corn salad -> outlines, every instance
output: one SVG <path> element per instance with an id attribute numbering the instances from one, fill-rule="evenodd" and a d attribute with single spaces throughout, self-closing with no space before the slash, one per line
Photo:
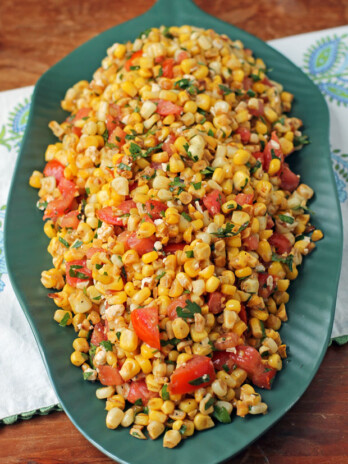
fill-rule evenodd
<path id="1" fill-rule="evenodd" d="M 240 42 L 214 32 L 189 26 L 163 27 L 146 30 L 135 41 L 111 46 L 91 82 L 80 81 L 67 91 L 61 107 L 72 114 L 62 124 L 52 120 L 49 126 L 60 141 L 47 147 L 43 173 L 34 170 L 29 184 L 39 190 L 38 208 L 44 211 L 44 231 L 50 240 L 48 251 L 53 257 L 53 268 L 42 272 L 41 283 L 55 292 L 49 294 L 57 306 L 53 319 L 62 326 L 72 326 L 76 333 L 70 362 L 83 370 L 83 379 L 103 384 L 96 391 L 97 398 L 105 400 L 107 428 L 129 427 L 131 435 L 139 439 L 163 437 L 163 446 L 172 448 L 197 431 L 214 427 L 217 422 L 230 423 L 233 411 L 238 416 L 267 413 L 267 406 L 254 387 L 269 388 L 288 354 L 278 330 L 288 318 L 286 308 L 290 281 L 296 279 L 303 256 L 311 252 L 324 234 L 310 224 L 310 211 L 306 203 L 314 194 L 287 165 L 286 157 L 309 141 L 301 132 L 302 120 L 287 116 L 294 96 L 266 76 L 266 65 Z"/>

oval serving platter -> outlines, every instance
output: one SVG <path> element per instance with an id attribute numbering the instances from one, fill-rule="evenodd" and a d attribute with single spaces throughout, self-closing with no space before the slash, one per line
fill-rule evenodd
<path id="1" fill-rule="evenodd" d="M 14 290 L 34 333 L 49 375 L 58 397 L 65 411 L 78 430 L 96 447 L 111 458 L 121 463 L 141 464 L 148 463 L 185 464 L 194 460 L 202 464 L 217 464 L 236 454 L 262 434 L 284 415 L 302 395 L 315 375 L 325 353 L 331 333 L 341 261 L 342 241 L 342 221 L 330 160 L 329 139 L 329 120 L 327 106 L 320 92 L 307 76 L 286 58 L 259 39 L 229 24 L 212 17 L 201 10 L 190 0 L 160 0 L 143 15 L 104 32 L 78 48 L 54 66 L 40 78 L 35 88 L 27 127 L 18 159 L 8 202 L 5 229 L 5 239 L 7 266 Z M 41 270 L 51 268 L 51 259 L 46 250 L 48 241 L 43 232 L 42 213 L 35 208 L 38 193 L 27 184 L 32 170 L 43 168 L 45 147 L 56 140 L 47 127 L 50 120 L 63 121 L 67 115 L 60 107 L 60 102 L 68 88 L 81 79 L 91 79 L 94 70 L 98 68 L 107 48 L 115 42 L 134 40 L 142 31 L 154 26 L 184 24 L 213 29 L 234 39 L 239 39 L 271 68 L 270 77 L 284 85 L 285 89 L 296 95 L 292 113 L 304 121 L 304 130 L 312 142 L 291 156 L 290 165 L 316 192 L 311 207 L 316 213 L 313 220 L 316 226 L 324 231 L 325 237 L 301 267 L 299 279 L 292 283 L 290 291 L 291 297 L 288 307 L 289 321 L 281 328 L 281 336 L 290 349 L 290 355 L 284 369 L 278 375 L 271 391 L 261 391 L 269 407 L 268 415 L 233 419 L 231 424 L 219 425 L 207 431 L 198 433 L 173 450 L 162 448 L 162 440 L 144 442 L 130 437 L 128 429 L 108 430 L 105 425 L 104 403 L 96 399 L 95 392 L 97 386 L 83 380 L 80 370 L 70 364 L 71 345 L 74 337 L 73 330 L 63 330 L 53 319 L 54 304 L 47 298 L 47 291 L 40 283 Z"/>

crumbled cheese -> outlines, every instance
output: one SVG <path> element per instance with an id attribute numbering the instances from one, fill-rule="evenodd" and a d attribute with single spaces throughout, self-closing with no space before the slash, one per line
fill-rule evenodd
<path id="1" fill-rule="evenodd" d="M 155 225 L 157 226 L 163 223 L 163 219 L 155 219 L 154 222 Z"/>
<path id="2" fill-rule="evenodd" d="M 97 376 L 97 371 L 93 369 L 89 368 L 88 368 L 83 372 L 86 373 L 91 373 L 91 375 L 89 375 L 86 379 L 90 381 L 92 381 L 96 380 Z"/>
<path id="3" fill-rule="evenodd" d="M 272 139 L 271 139 L 270 143 L 272 147 L 273 148 L 278 150 L 279 148 L 280 150 L 280 146 L 279 143 Z"/>
<path id="4" fill-rule="evenodd" d="M 108 307 L 105 311 L 105 315 L 107 320 L 109 321 L 113 321 L 116 317 L 118 317 L 122 316 L 125 310 L 125 308 L 123 304 L 115 304 L 117 305 L 112 305 Z"/>
<path id="5" fill-rule="evenodd" d="M 265 271 L 265 267 L 261 264 L 260 264 L 256 266 L 255 269 L 257 272 L 263 272 Z"/>
<path id="6" fill-rule="evenodd" d="M 102 240 L 103 241 L 107 241 L 108 238 L 112 235 L 114 231 L 113 227 L 104 222 L 103 222 L 101 227 L 96 230 L 98 238 Z"/>
<path id="7" fill-rule="evenodd" d="M 156 241 L 154 244 L 154 249 L 157 251 L 161 250 L 162 248 L 163 247 L 161 242 L 160 241 Z"/>
<path id="8" fill-rule="evenodd" d="M 196 200 L 195 203 L 196 209 L 203 214 L 203 211 L 201 206 L 198 200 Z"/>
<path id="9" fill-rule="evenodd" d="M 89 285 L 89 281 L 87 280 L 86 280 L 76 283 L 76 288 L 80 289 L 84 289 L 85 288 Z"/>
<path id="10" fill-rule="evenodd" d="M 141 288 L 145 288 L 143 287 L 147 284 L 151 284 L 153 281 L 153 276 L 149 277 L 146 277 L 142 279 L 141 284 Z"/>
<path id="11" fill-rule="evenodd" d="M 237 352 L 235 347 L 229 347 L 231 348 L 226 348 L 226 352 L 230 352 L 236 354 Z"/>
<path id="12" fill-rule="evenodd" d="M 161 163 L 162 165 L 162 169 L 165 173 L 167 170 L 167 163 Z"/>
<path id="13" fill-rule="evenodd" d="M 104 365 L 106 361 L 106 352 L 103 347 L 95 355 L 93 361 L 95 365 Z"/>
<path id="14" fill-rule="evenodd" d="M 269 275 L 266 281 L 267 287 L 270 287 L 270 289 L 273 285 L 273 276 L 271 275 Z"/>

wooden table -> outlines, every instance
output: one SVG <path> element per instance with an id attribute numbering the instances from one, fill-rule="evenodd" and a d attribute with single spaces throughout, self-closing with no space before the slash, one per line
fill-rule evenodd
<path id="1" fill-rule="evenodd" d="M 104 30 L 144 12 L 152 5 L 154 1 L 128 0 L 118 0 L 111 2 L 80 0 L 17 0 L 15 7 L 12 0 L 0 0 L 0 91 L 33 84 L 44 71 L 79 45 Z M 341 347 L 334 346 L 329 348 L 322 365 L 308 390 L 294 408 L 266 434 L 245 451 L 230 461 L 231 464 L 348 464 L 348 345 Z M 315 0 L 214 0 L 197 0 L 197 4 L 208 12 L 256 35 L 265 40 L 347 24 L 348 20 L 348 5 L 346 0 L 328 0 L 320 3 Z M 112 462 L 86 441 L 74 427 L 63 413 L 53 413 L 44 417 L 36 417 L 28 421 L 0 428 L 0 463 L 7 464 L 93 464 L 106 464 Z"/>

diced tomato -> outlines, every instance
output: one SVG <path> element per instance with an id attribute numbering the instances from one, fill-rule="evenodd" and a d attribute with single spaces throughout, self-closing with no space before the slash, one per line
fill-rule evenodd
<path id="1" fill-rule="evenodd" d="M 273 368 L 272 368 L 267 364 L 268 363 L 264 364 L 260 363 L 253 373 L 251 377 L 252 382 L 257 386 L 261 388 L 270 389 L 272 385 L 272 381 L 275 376 L 277 372 L 277 370 Z"/>
<path id="2" fill-rule="evenodd" d="M 173 254 L 177 251 L 179 250 L 183 250 L 186 245 L 186 243 L 185 242 L 182 242 L 178 243 L 171 243 L 163 247 L 164 252 L 167 253 Z"/>
<path id="3" fill-rule="evenodd" d="M 252 205 L 253 203 L 254 194 L 248 194 L 240 193 L 236 195 L 235 200 L 240 206 L 242 206 L 246 204 Z"/>
<path id="4" fill-rule="evenodd" d="M 225 203 L 226 199 L 225 195 L 221 192 L 218 190 L 213 190 L 213 191 L 203 198 L 203 202 L 204 206 L 208 209 L 209 213 L 213 216 L 220 213 L 222 204 Z"/>
<path id="5" fill-rule="evenodd" d="M 158 323 L 158 312 L 157 308 L 153 307 L 137 308 L 131 312 L 131 318 L 132 324 L 136 333 L 140 339 L 152 347 L 156 349 L 161 349 L 160 340 L 159 330 Z"/>
<path id="6" fill-rule="evenodd" d="M 209 357 L 197 355 L 190 359 L 183 365 L 178 367 L 172 374 L 169 386 L 169 391 L 173 394 L 183 394 L 192 392 L 200 388 L 208 387 L 215 379 L 215 373 L 212 360 Z"/>
<path id="7" fill-rule="evenodd" d="M 119 126 L 117 126 L 110 134 L 109 132 L 108 142 L 115 145 L 119 147 L 121 147 L 124 145 L 125 141 L 126 132 Z"/>
<path id="8" fill-rule="evenodd" d="M 77 209 L 66 214 L 62 217 L 61 223 L 61 227 L 76 229 L 77 229 L 78 226 L 80 221 L 79 220 L 78 218 L 79 212 Z"/>
<path id="9" fill-rule="evenodd" d="M 268 240 L 270 244 L 270 245 L 275 247 L 278 254 L 289 253 L 290 253 L 292 247 L 291 243 L 287 237 L 280 233 L 276 232 L 274 232 L 270 238 Z"/>
<path id="10" fill-rule="evenodd" d="M 175 104 L 170 101 L 166 100 L 158 100 L 158 103 L 156 111 L 159 115 L 164 116 L 171 115 L 171 114 L 175 115 L 179 115 L 182 113 L 183 109 L 182 107 Z"/>
<path id="11" fill-rule="evenodd" d="M 117 122 L 114 117 L 109 114 L 108 114 L 106 118 L 106 126 L 109 135 L 114 131 L 117 126 Z"/>
<path id="12" fill-rule="evenodd" d="M 252 78 L 248 77 L 244 77 L 243 82 L 243 86 L 244 90 L 248 91 L 249 90 L 250 90 L 252 86 L 254 81 L 253 80 Z"/>
<path id="13" fill-rule="evenodd" d="M 214 314 L 218 314 L 222 312 L 222 302 L 223 294 L 217 291 L 212 293 L 209 296 L 208 303 L 209 311 Z"/>
<path id="14" fill-rule="evenodd" d="M 275 225 L 273 220 L 271 216 L 269 215 L 267 215 L 266 229 L 272 229 L 274 226 Z"/>
<path id="15" fill-rule="evenodd" d="M 118 210 L 110 206 L 101 209 L 97 211 L 97 217 L 102 221 L 107 223 L 108 224 L 122 226 L 125 224 L 124 218 L 121 218 Z"/>
<path id="16" fill-rule="evenodd" d="M 143 405 L 146 405 L 151 398 L 158 397 L 158 393 L 154 392 L 148 390 L 145 380 L 141 380 L 139 381 L 132 381 L 130 385 L 130 387 L 127 398 L 128 401 L 133 404 L 139 399 L 141 399 Z"/>
<path id="17" fill-rule="evenodd" d="M 175 59 L 169 58 L 165 60 L 161 63 L 163 74 L 163 77 L 172 78 L 173 78 L 173 68 L 175 63 L 174 60 Z"/>
<path id="18" fill-rule="evenodd" d="M 129 246 L 127 242 L 129 237 L 132 234 L 128 231 L 126 230 L 117 235 L 117 241 L 123 244 L 126 252 L 129 248 Z"/>
<path id="19" fill-rule="evenodd" d="M 99 247 L 92 247 L 88 249 L 86 253 L 87 259 L 90 259 L 95 253 L 100 252 L 105 252 L 107 251 L 103 248 Z"/>
<path id="20" fill-rule="evenodd" d="M 283 164 L 279 173 L 281 181 L 281 185 L 280 185 L 283 190 L 287 190 L 291 192 L 295 190 L 298 187 L 300 179 L 299 176 L 292 172 L 289 167 L 287 163 L 283 163 Z"/>
<path id="21" fill-rule="evenodd" d="M 86 259 L 82 259 L 80 260 L 75 260 L 66 262 L 66 282 L 70 285 L 74 287 L 79 283 L 88 281 L 92 276 L 92 272 L 87 268 L 86 263 Z M 74 277 L 75 274 L 78 274 L 78 277 Z"/>
<path id="22" fill-rule="evenodd" d="M 132 69 L 130 69 L 133 65 L 136 59 L 141 57 L 143 53 L 143 51 L 141 50 L 134 52 L 130 58 L 126 61 L 125 66 L 126 71 L 128 72 Z"/>
<path id="23" fill-rule="evenodd" d="M 132 182 L 129 185 L 129 192 L 133 191 L 134 189 L 138 187 L 138 182 L 136 181 Z"/>
<path id="24" fill-rule="evenodd" d="M 88 107 L 86 108 L 82 108 L 78 110 L 74 118 L 71 122 L 73 123 L 78 120 L 82 119 L 89 116 L 90 111 L 91 113 L 92 108 Z"/>
<path id="25" fill-rule="evenodd" d="M 113 386 L 123 385 L 124 381 L 121 376 L 118 369 L 111 366 L 106 365 L 102 365 L 98 367 L 98 369 L 99 379 L 102 385 Z"/>
<path id="26" fill-rule="evenodd" d="M 127 239 L 127 243 L 130 249 L 134 249 L 140 256 L 153 250 L 153 248 L 155 240 L 154 238 L 137 238 L 136 234 L 134 231 L 133 233 L 129 235 Z M 118 239 L 119 241 L 119 236 Z"/>
<path id="27" fill-rule="evenodd" d="M 237 366 L 245 370 L 248 374 L 254 384 L 259 387 L 269 389 L 271 388 L 271 381 L 276 374 L 276 370 L 271 368 L 267 365 L 262 363 L 262 359 L 260 353 L 254 348 L 250 346 L 236 346 L 237 353 L 230 353 L 230 356 Z"/>
<path id="28" fill-rule="evenodd" d="M 82 129 L 78 127 L 74 126 L 73 126 L 71 130 L 72 130 L 72 134 L 73 133 L 79 137 L 80 138 L 82 134 Z"/>
<path id="29" fill-rule="evenodd" d="M 253 251 L 257 250 L 259 243 L 259 236 L 257 235 L 250 235 L 249 237 L 243 240 L 243 244 L 248 250 Z"/>
<path id="30" fill-rule="evenodd" d="M 75 197 L 76 185 L 72 182 L 62 177 L 58 185 L 58 189 L 62 192 L 62 197 L 51 201 L 46 208 L 43 218 L 44 220 L 50 218 L 54 220 L 63 214 L 68 211 Z"/>
<path id="31" fill-rule="evenodd" d="M 160 201 L 156 200 L 148 200 L 145 205 L 146 212 L 150 215 L 152 219 L 158 219 L 162 217 L 160 213 L 166 210 L 167 209 L 167 205 Z"/>
<path id="32" fill-rule="evenodd" d="M 187 306 L 186 301 L 190 299 L 188 295 L 184 295 L 174 300 L 168 305 L 167 310 L 168 317 L 172 320 L 173 320 L 178 317 L 176 310 L 177 306 L 183 308 Z"/>
<path id="33" fill-rule="evenodd" d="M 248 143 L 250 139 L 251 134 L 250 130 L 244 127 L 238 127 L 238 129 L 236 131 L 237 134 L 239 134 L 243 143 Z"/>
<path id="34" fill-rule="evenodd" d="M 262 152 L 256 152 L 254 153 L 253 154 L 254 158 L 255 158 L 261 162 L 262 166 L 264 165 L 264 153 Z"/>
<path id="35" fill-rule="evenodd" d="M 230 353 L 225 351 L 215 351 L 214 350 L 212 359 L 215 370 L 218 371 L 224 370 L 231 371 L 235 365 L 234 361 L 230 358 Z"/>
<path id="36" fill-rule="evenodd" d="M 178 54 L 177 58 L 177 62 L 180 63 L 185 59 L 186 59 L 190 56 L 189 55 L 186 51 L 182 51 Z"/>
<path id="37" fill-rule="evenodd" d="M 262 83 L 268 86 L 272 87 L 274 86 L 269 79 L 265 76 L 261 82 Z"/>
<path id="38" fill-rule="evenodd" d="M 157 170 L 162 169 L 163 171 L 162 164 L 163 163 L 155 162 L 151 162 L 151 168 L 152 168 L 157 171 Z"/>
<path id="39" fill-rule="evenodd" d="M 55 177 L 56 181 L 59 182 L 64 176 L 64 170 L 65 168 L 63 164 L 62 164 L 57 160 L 53 159 L 47 163 L 43 171 L 44 176 L 48 177 L 51 176 Z"/>
<path id="40" fill-rule="evenodd" d="M 136 203 L 132 200 L 124 200 L 122 203 L 117 206 L 117 209 L 121 210 L 123 214 L 130 213 L 131 208 L 132 209 L 137 208 Z"/>
<path id="41" fill-rule="evenodd" d="M 272 293 L 276 285 L 274 277 L 272 277 L 272 280 L 268 278 L 271 277 L 270 274 L 266 273 L 260 273 L 258 274 L 259 286 L 259 293 L 258 291 L 259 296 L 260 296 L 265 299 L 269 297 Z M 271 285 L 268 284 L 269 280 L 271 280 Z"/>
<path id="42" fill-rule="evenodd" d="M 269 166 L 273 156 L 275 156 L 281 160 L 282 163 L 284 156 L 283 155 L 279 141 L 279 140 L 276 134 L 276 131 L 273 131 L 271 135 L 271 139 L 269 141 L 266 145 L 263 154 L 264 152 L 264 160 L 263 167 L 266 172 L 268 172 Z"/>
<path id="43" fill-rule="evenodd" d="M 174 152 L 172 146 L 174 143 L 176 139 L 175 135 L 171 133 L 163 144 L 162 149 L 168 153 L 170 155 L 172 155 Z M 153 166 L 153 163 L 152 164 Z"/>
<path id="44" fill-rule="evenodd" d="M 258 117 L 263 115 L 264 113 L 264 105 L 263 103 L 259 101 L 258 103 L 258 107 L 257 109 L 251 108 L 248 109 L 250 113 L 254 116 Z"/>
<path id="45" fill-rule="evenodd" d="M 100 341 L 105 341 L 107 340 L 107 336 L 106 334 L 104 325 L 100 322 L 96 324 L 95 323 L 94 327 L 90 341 L 92 345 L 98 346 L 102 342 Z"/>
<path id="46" fill-rule="evenodd" d="M 248 319 L 246 309 L 244 304 L 241 304 L 241 309 L 238 315 L 239 315 L 240 319 L 246 324 L 248 324 Z"/>

